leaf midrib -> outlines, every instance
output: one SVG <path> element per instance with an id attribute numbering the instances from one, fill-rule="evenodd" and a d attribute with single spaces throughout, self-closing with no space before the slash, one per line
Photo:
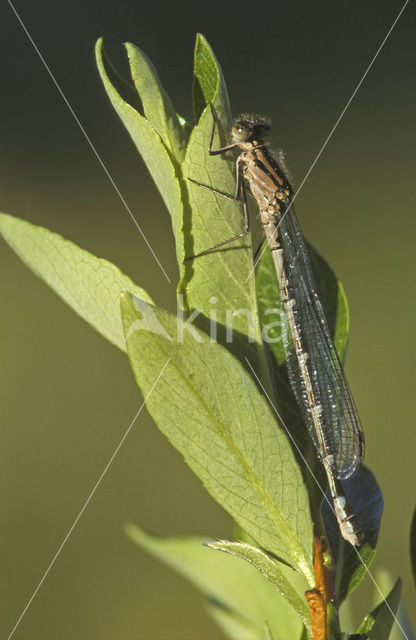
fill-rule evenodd
<path id="1" fill-rule="evenodd" d="M 276 528 L 277 532 L 284 532 L 281 536 L 297 565 L 305 577 L 309 585 L 313 587 L 315 583 L 313 569 L 307 560 L 303 550 L 299 545 L 297 541 L 297 537 L 287 523 L 286 519 L 275 506 L 274 501 L 268 490 L 264 490 L 263 485 L 252 468 L 245 455 L 236 444 L 231 435 L 214 414 L 204 398 L 176 364 L 169 352 L 160 345 L 160 350 L 167 358 L 171 357 L 171 361 L 168 366 L 173 365 L 179 375 L 190 390 L 200 401 L 212 423 L 217 427 L 217 432 L 227 444 L 229 449 L 234 455 L 246 474 L 246 479 L 255 489 L 260 499 L 260 503 L 264 505 L 266 512 Z M 277 424 L 275 428 L 279 428 Z"/>

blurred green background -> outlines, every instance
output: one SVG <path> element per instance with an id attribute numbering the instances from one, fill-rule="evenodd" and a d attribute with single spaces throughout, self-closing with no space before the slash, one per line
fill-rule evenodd
<path id="1" fill-rule="evenodd" d="M 17 0 L 14 5 L 173 282 L 177 274 L 168 215 L 147 171 L 108 101 L 96 72 L 92 47 L 101 34 L 111 59 L 128 75 L 122 42 L 133 41 L 151 57 L 178 111 L 191 118 L 191 79 L 195 32 L 200 31 L 208 38 L 225 73 L 233 110 L 264 112 L 273 118 L 273 145 L 283 148 L 296 185 L 300 184 L 403 3 L 399 2 L 265 2 L 260 5 L 244 2 L 145 2 L 97 0 L 64 2 Z M 386 498 L 376 565 L 404 578 L 404 598 L 414 623 L 415 595 L 409 567 L 409 526 L 415 502 L 414 334 L 415 146 L 415 6 L 409 5 L 297 198 L 297 211 L 306 236 L 333 266 L 345 286 L 351 309 L 351 331 L 347 370 L 366 435 L 366 461 L 379 480 Z M 1 314 L 2 500 L 0 634 L 7 637 L 141 403 L 125 357 L 86 325 L 19 261 L 4 244 L 1 250 Z M 91 639 L 205 640 L 223 637 L 201 608 L 198 595 L 181 579 L 133 546 L 124 536 L 121 525 L 130 520 L 160 534 L 231 535 L 231 520 L 208 496 L 180 458 L 143 412 L 14 635 L 15 639 Z M 175 295 L 147 248 L 7 3 L 0 8 L 2 26 L 2 171 L 1 209 L 56 231 L 99 256 L 109 258 L 147 290 L 160 305 L 175 309 Z M 355 600 L 357 620 L 371 606 L 371 584 L 361 587 Z"/>

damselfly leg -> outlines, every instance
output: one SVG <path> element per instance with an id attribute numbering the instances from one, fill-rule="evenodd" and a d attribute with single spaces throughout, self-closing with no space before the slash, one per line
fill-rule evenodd
<path id="1" fill-rule="evenodd" d="M 243 204 L 244 222 L 244 231 L 226 240 L 216 244 L 209 248 L 195 255 L 186 257 L 185 261 L 200 257 L 210 253 L 217 249 L 243 238 L 249 234 L 250 230 L 250 224 L 246 190 L 241 170 L 239 159 L 237 159 L 235 166 L 236 188 L 234 196 L 232 196 L 209 186 L 198 182 L 189 177 L 188 180 L 193 183 L 232 202 L 240 202 Z M 216 120 L 215 113 L 211 104 L 211 111 L 213 118 L 213 123 L 208 151 L 209 156 L 219 155 L 236 148 L 236 144 L 231 144 L 216 150 L 212 149 L 216 125 Z"/>

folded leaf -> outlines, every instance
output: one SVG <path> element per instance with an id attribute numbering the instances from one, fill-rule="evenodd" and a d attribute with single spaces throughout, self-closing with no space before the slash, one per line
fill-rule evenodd
<path id="1" fill-rule="evenodd" d="M 183 211 L 181 189 L 176 167 L 169 152 L 158 133 L 151 125 L 148 120 L 127 102 L 119 94 L 111 80 L 115 74 L 103 50 L 103 42 L 100 38 L 96 44 L 96 59 L 99 72 L 106 91 L 114 108 L 118 114 L 134 142 L 148 169 L 171 215 L 179 264 L 183 259 L 183 240 L 181 231 Z M 158 89 L 153 87 L 154 92 Z"/>
<path id="2" fill-rule="evenodd" d="M 128 537 L 141 547 L 175 570 L 197 587 L 207 600 L 208 611 L 229 636 L 238 640 L 251 636 L 257 640 L 263 640 L 266 620 L 275 640 L 286 640 L 300 635 L 301 624 L 297 615 L 288 603 L 282 598 L 278 592 L 253 566 L 238 557 L 217 553 L 203 545 L 208 539 L 196 537 L 175 538 L 152 535 L 131 524 L 126 527 Z"/>
<path id="3" fill-rule="evenodd" d="M 254 566 L 265 578 L 271 582 L 281 594 L 292 606 L 305 626 L 310 627 L 310 620 L 305 598 L 300 596 L 289 582 L 284 574 L 280 569 L 281 564 L 277 562 L 262 550 L 246 543 L 232 542 L 224 540 L 206 542 L 207 546 L 216 550 L 221 550 L 229 554 L 242 558 Z"/>
<path id="4" fill-rule="evenodd" d="M 157 71 L 150 60 L 138 47 L 131 43 L 124 44 L 128 55 L 132 78 L 141 100 L 145 116 L 153 128 L 160 136 L 164 144 L 171 152 L 176 161 L 180 163 L 183 159 L 187 141 L 187 137 L 175 111 L 168 95 L 161 84 Z"/>

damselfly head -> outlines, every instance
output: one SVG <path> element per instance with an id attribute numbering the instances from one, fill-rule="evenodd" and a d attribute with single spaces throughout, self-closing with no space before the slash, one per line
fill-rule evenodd
<path id="1" fill-rule="evenodd" d="M 262 140 L 270 134 L 272 124 L 263 118 L 248 116 L 243 115 L 235 120 L 231 132 L 232 139 L 236 142 L 246 142 L 254 140 Z"/>

